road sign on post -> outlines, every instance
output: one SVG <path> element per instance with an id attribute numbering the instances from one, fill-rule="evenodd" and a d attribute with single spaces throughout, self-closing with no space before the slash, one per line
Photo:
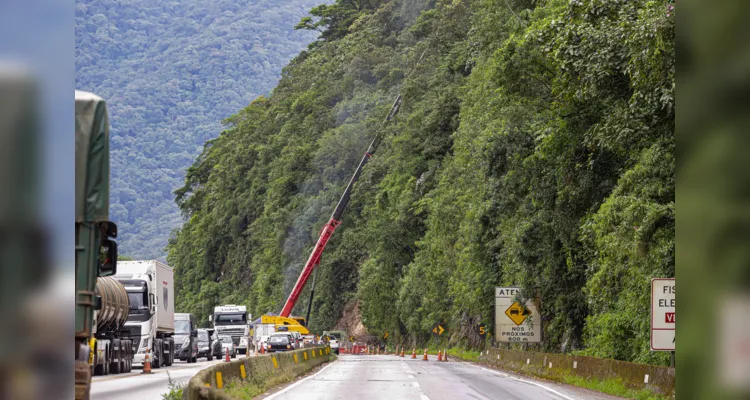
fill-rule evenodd
<path id="1" fill-rule="evenodd" d="M 485 324 L 481 324 L 477 326 L 477 334 L 484 339 L 488 333 L 488 326 Z"/>
<path id="2" fill-rule="evenodd" d="M 445 329 L 443 325 L 439 323 L 438 323 L 434 325 L 432 331 L 433 336 L 440 337 L 445 331 Z"/>
<path id="3" fill-rule="evenodd" d="M 654 278 L 651 282 L 651 351 L 675 351 L 675 278 Z"/>
<path id="4" fill-rule="evenodd" d="M 495 304 L 496 308 L 495 319 L 495 341 L 500 342 L 518 343 L 541 342 L 541 316 L 538 310 L 538 301 L 527 301 L 526 304 L 521 304 L 516 300 L 517 296 L 520 292 L 520 288 L 516 287 L 496 287 L 495 292 Z"/>

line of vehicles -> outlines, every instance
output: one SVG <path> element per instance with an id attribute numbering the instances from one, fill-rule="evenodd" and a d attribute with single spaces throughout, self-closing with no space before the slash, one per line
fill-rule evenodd
<path id="1" fill-rule="evenodd" d="M 172 365 L 176 359 L 194 362 L 202 355 L 209 359 L 228 351 L 235 356 L 252 350 L 287 351 L 322 339 L 309 333 L 305 318 L 289 316 L 310 274 L 319 261 L 320 256 L 348 201 L 350 192 L 361 170 L 377 144 L 378 138 L 374 140 L 355 173 L 312 254 L 303 272 L 279 315 L 264 315 L 254 322 L 244 305 L 218 305 L 209 319 L 212 329 L 197 329 L 194 317 L 189 314 L 174 314 L 174 276 L 172 268 L 158 261 L 118 261 L 116 224 L 109 220 L 109 201 L 110 171 L 109 152 L 110 132 L 106 101 L 96 94 L 75 90 L 75 253 L 76 310 L 75 315 L 75 399 L 89 399 L 91 375 L 129 372 L 135 364 L 142 364 L 148 351 L 153 369 Z M 338 353 L 339 343 L 346 335 L 324 334 L 323 339 Z M 398 110 L 401 98 L 399 94 L 386 120 L 390 120 Z"/>
<path id="2" fill-rule="evenodd" d="M 253 322 L 246 306 L 238 305 L 215 306 L 213 314 L 208 318 L 213 328 L 198 328 L 194 314 L 174 312 L 174 274 L 172 268 L 156 260 L 143 261 L 121 261 L 117 263 L 117 272 L 114 276 L 97 278 L 96 292 L 101 301 L 94 314 L 94 333 L 90 342 L 91 353 L 90 362 L 93 375 L 104 375 L 130 372 L 134 364 L 143 364 L 147 350 L 150 354 L 152 369 L 170 366 L 177 360 L 193 363 L 202 357 L 209 361 L 223 357 L 227 352 L 234 358 L 253 349 L 271 352 L 295 350 L 320 341 L 320 337 L 312 335 L 304 325 L 304 318 L 265 315 Z M 329 341 L 334 352 L 338 352 L 339 342 L 345 335 L 344 331 L 324 332 L 323 340 Z"/>

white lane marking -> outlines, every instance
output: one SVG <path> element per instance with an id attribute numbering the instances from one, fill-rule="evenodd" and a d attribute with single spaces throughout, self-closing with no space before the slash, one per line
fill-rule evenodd
<path id="1" fill-rule="evenodd" d="M 410 374 L 406 375 L 411 379 L 415 379 L 414 375 Z"/>
<path id="2" fill-rule="evenodd" d="M 501 372 L 472 364 L 465 362 L 461 363 L 489 372 L 511 379 L 530 384 L 541 388 L 545 390 L 555 394 L 565 399 L 570 400 L 576 400 L 553 389 L 545 385 L 536 382 L 530 381 L 512 376 Z"/>
<path id="3" fill-rule="evenodd" d="M 420 394 L 420 399 L 423 400 L 429 400 L 431 399 L 427 396 L 423 394 Z"/>
<path id="4" fill-rule="evenodd" d="M 420 388 L 420 384 L 416 381 L 414 381 L 413 383 L 412 381 L 412 386 L 415 388 Z"/>
<path id="5" fill-rule="evenodd" d="M 285 393 L 297 386 L 310 379 L 317 376 L 322 373 L 327 369 L 332 366 L 339 362 L 337 360 L 324 367 L 314 374 L 304 378 L 296 382 L 280 391 L 273 394 L 265 398 L 265 400 L 270 400 L 275 398 L 280 395 Z"/>

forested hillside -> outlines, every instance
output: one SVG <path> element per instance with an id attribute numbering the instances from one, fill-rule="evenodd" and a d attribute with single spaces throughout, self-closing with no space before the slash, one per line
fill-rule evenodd
<path id="1" fill-rule="evenodd" d="M 112 128 L 111 217 L 119 226 L 120 252 L 139 259 L 164 257 L 170 231 L 183 223 L 172 192 L 183 183 L 185 171 L 202 151 L 204 142 L 217 136 L 222 128 L 221 121 L 249 104 L 252 99 L 271 90 L 278 80 L 282 67 L 316 36 L 310 32 L 295 31 L 293 27 L 319 0 L 187 0 L 183 1 L 105 0 L 78 0 L 76 4 L 76 88 L 94 92 L 108 100 Z"/>
<path id="2" fill-rule="evenodd" d="M 538 294 L 543 301 L 544 349 L 652 363 L 666 363 L 668 354 L 649 352 L 649 278 L 674 276 L 674 59 L 674 3 L 666 0 L 358 0 L 342 0 L 317 8 L 299 26 L 322 31 L 319 39 L 288 64 L 276 89 L 230 117 L 228 129 L 208 143 L 177 192 L 177 203 L 188 220 L 170 241 L 168 260 L 177 270 L 178 307 L 204 318 L 217 303 L 240 303 L 250 306 L 254 314 L 279 311 L 314 243 L 370 139 L 380 132 L 384 140 L 355 188 L 350 206 L 319 265 L 312 321 L 314 329 L 331 328 L 341 316 L 344 305 L 357 303 L 369 333 L 389 332 L 393 341 L 425 342 L 434 323 L 444 321 L 454 344 L 479 345 L 474 328 L 480 320 L 492 324 L 495 285 L 523 286 L 526 297 Z M 382 121 L 398 92 L 403 94 L 402 110 L 393 123 L 382 129 Z M 308 297 L 304 294 L 295 311 L 303 315 Z"/>

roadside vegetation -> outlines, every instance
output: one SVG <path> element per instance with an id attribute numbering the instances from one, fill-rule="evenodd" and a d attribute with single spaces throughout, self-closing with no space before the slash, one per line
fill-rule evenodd
<path id="1" fill-rule="evenodd" d="M 167 370 L 168 380 L 168 385 L 169 391 L 162 395 L 162 400 L 183 400 L 183 391 L 187 384 L 179 384 L 174 382 L 171 378 L 171 376 Z"/>
<path id="2" fill-rule="evenodd" d="M 444 323 L 450 344 L 477 350 L 486 344 L 476 333 L 477 325 L 494 321 L 494 286 L 524 287 L 523 297 L 540 296 L 545 340 L 539 351 L 572 353 L 667 366 L 669 353 L 649 351 L 649 280 L 653 277 L 674 277 L 675 196 L 674 77 L 675 4 L 672 0 L 586 1 L 550 0 L 339 0 L 317 7 L 297 27 L 322 31 L 320 38 L 290 62 L 276 88 L 226 120 L 226 129 L 215 139 L 208 141 L 175 196 L 186 223 L 170 238 L 168 260 L 176 272 L 177 307 L 205 320 L 215 304 L 247 304 L 255 315 L 280 310 L 313 245 L 369 141 L 378 133 L 384 140 L 355 187 L 350 206 L 319 264 L 311 327 L 316 332 L 334 327 L 346 306 L 356 304 L 364 327 L 379 338 L 388 331 L 392 343 L 427 343 L 433 324 Z M 384 128 L 381 122 L 399 92 L 404 102 L 394 123 Z M 295 311 L 302 316 L 307 308 L 308 286 Z"/>

